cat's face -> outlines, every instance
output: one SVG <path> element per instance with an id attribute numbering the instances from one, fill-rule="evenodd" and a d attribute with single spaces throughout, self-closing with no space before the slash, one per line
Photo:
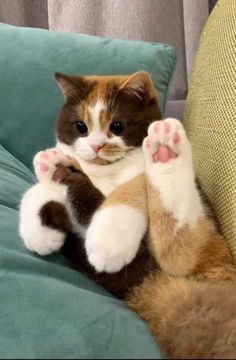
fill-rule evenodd
<path id="1" fill-rule="evenodd" d="M 65 97 L 65 103 L 61 110 L 57 120 L 56 129 L 57 138 L 60 143 L 65 144 L 70 147 L 71 152 L 80 159 L 99 164 L 108 164 L 123 158 L 130 150 L 140 146 L 147 133 L 148 125 L 153 121 L 161 118 L 157 95 L 152 82 L 147 73 L 143 72 L 139 72 L 129 76 L 97 76 L 79 77 L 69 76 L 62 74 L 55 75 Z"/>

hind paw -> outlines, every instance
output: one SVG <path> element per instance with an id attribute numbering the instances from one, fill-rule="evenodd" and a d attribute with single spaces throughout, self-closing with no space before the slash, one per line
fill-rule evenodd
<path id="1" fill-rule="evenodd" d="M 153 122 L 150 126 L 148 130 L 148 137 L 144 140 L 143 149 L 144 152 L 149 161 L 156 163 L 158 162 L 163 163 L 167 163 L 181 156 L 182 157 L 188 156 L 188 154 L 191 150 L 190 145 L 181 122 L 175 119 L 169 118 L 165 120 Z"/>

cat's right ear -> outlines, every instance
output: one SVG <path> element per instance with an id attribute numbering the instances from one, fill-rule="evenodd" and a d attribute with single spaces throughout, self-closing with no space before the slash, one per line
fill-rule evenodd
<path id="1" fill-rule="evenodd" d="M 55 77 L 60 88 L 63 94 L 66 99 L 72 96 L 72 97 L 79 94 L 83 92 L 86 86 L 86 82 L 82 77 L 72 76 L 67 75 L 62 73 L 55 73 Z"/>

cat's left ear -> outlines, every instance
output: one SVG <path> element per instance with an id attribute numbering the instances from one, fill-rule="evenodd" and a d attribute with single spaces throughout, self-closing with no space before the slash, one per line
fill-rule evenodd
<path id="1" fill-rule="evenodd" d="M 154 90 L 154 86 L 152 81 L 151 78 L 147 72 L 143 71 L 140 71 L 133 74 L 124 82 L 120 88 L 120 90 L 122 89 L 128 92 L 129 93 L 134 95 L 143 101 L 146 101 L 151 98 L 152 94 Z"/>
<path id="2" fill-rule="evenodd" d="M 55 77 L 60 88 L 65 98 L 66 99 L 70 97 L 75 97 L 79 94 L 81 99 L 82 98 L 87 89 L 88 85 L 84 78 L 82 77 L 76 76 L 72 76 L 61 73 L 57 73 L 56 72 Z"/>

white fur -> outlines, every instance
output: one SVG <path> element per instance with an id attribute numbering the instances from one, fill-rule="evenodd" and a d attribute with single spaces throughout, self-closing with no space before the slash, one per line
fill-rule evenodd
<path id="1" fill-rule="evenodd" d="M 64 242 L 65 234 L 56 230 L 42 225 L 39 213 L 43 205 L 50 201 L 56 201 L 63 204 L 66 202 L 67 194 L 67 190 L 65 186 L 54 183 L 45 185 L 43 184 L 37 184 L 29 189 L 23 196 L 20 206 L 20 234 L 26 247 L 31 251 L 39 254 L 40 255 L 48 255 L 60 249 Z"/>
<path id="2" fill-rule="evenodd" d="M 69 146 L 74 154 L 74 158 L 76 154 L 76 157 L 86 160 L 84 161 L 89 161 L 94 160 L 97 156 L 97 155 L 93 150 L 88 142 L 88 137 L 80 137 L 70 146 Z"/>
<path id="3" fill-rule="evenodd" d="M 91 163 L 85 161 L 75 154 L 72 147 L 61 142 L 57 140 L 57 147 L 61 149 L 64 153 L 68 155 L 76 158 L 79 162 L 83 170 L 89 177 L 95 186 L 106 196 L 107 196 L 114 190 L 119 186 L 125 183 L 133 178 L 138 175 L 144 172 L 144 162 L 142 150 L 143 149 L 139 148 L 132 150 L 122 159 L 116 162 L 104 166 Z"/>
<path id="4" fill-rule="evenodd" d="M 146 173 L 151 183 L 159 192 L 163 203 L 167 211 L 172 214 L 177 221 L 177 229 L 186 224 L 195 225 L 197 220 L 203 211 L 201 201 L 196 187 L 193 167 L 191 146 L 184 130 L 183 126 L 178 120 L 170 118 L 160 123 L 160 129 L 158 134 L 155 133 L 154 129 L 156 122 L 150 125 L 148 132 L 149 138 L 151 141 L 151 152 L 146 145 L 147 137 L 144 141 L 143 148 L 145 160 L 145 165 Z M 168 145 L 172 150 L 178 154 L 177 158 L 169 160 L 167 163 L 158 162 L 154 163 L 152 157 L 157 150 L 159 145 Z M 164 129 L 164 122 L 168 122 L 171 126 L 170 134 L 165 134 Z M 180 141 L 178 144 L 174 144 L 173 139 L 177 131 L 180 137 Z"/>
<path id="5" fill-rule="evenodd" d="M 111 273 L 120 271 L 123 267 L 131 262 L 135 257 L 139 248 L 142 239 L 147 229 L 147 223 L 142 213 L 138 211 L 138 210 L 126 205 L 117 205 L 115 206 L 102 208 L 93 216 L 92 221 L 87 231 L 85 245 L 89 262 L 93 265 L 98 272 L 106 271 L 106 272 Z"/>
<path id="6" fill-rule="evenodd" d="M 72 207 L 68 199 L 67 192 L 67 186 L 52 182 L 51 183 L 43 184 L 39 183 L 30 188 L 23 196 L 20 206 L 20 235 L 25 245 L 30 251 L 38 253 L 40 255 L 48 255 L 59 250 L 63 246 L 66 234 L 46 226 L 42 225 L 39 213 L 43 205 L 50 201 L 55 201 L 64 205 L 67 210 L 70 220 L 73 233 L 77 233 L 85 239 L 86 228 L 78 223 L 74 215 Z"/>

